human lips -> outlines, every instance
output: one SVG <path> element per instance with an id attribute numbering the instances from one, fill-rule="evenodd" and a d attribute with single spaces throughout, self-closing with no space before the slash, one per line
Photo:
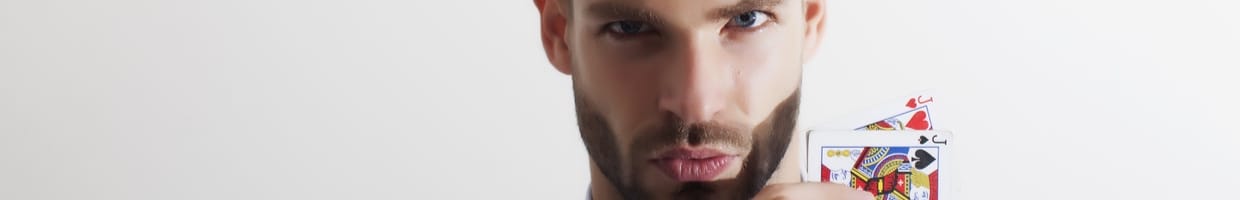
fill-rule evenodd
<path id="1" fill-rule="evenodd" d="M 667 151 L 650 160 L 655 165 L 664 173 L 679 182 L 704 181 L 708 181 L 712 180 L 726 169 L 738 156 L 729 154 L 714 149 L 681 147 Z"/>

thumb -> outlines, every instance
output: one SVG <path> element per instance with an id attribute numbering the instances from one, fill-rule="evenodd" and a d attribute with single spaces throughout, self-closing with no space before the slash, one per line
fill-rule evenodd
<path id="1" fill-rule="evenodd" d="M 797 199 L 832 200 L 873 200 L 874 196 L 868 192 L 858 190 L 844 185 L 827 183 L 792 183 L 788 184 L 781 184 L 769 185 L 762 189 L 753 199 L 758 200 Z"/>

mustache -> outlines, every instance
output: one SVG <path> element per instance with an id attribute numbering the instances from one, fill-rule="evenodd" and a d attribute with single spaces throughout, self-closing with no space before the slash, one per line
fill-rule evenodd
<path id="1" fill-rule="evenodd" d="M 659 125 L 642 133 L 634 144 L 639 149 L 657 149 L 661 147 L 665 147 L 683 145 L 695 146 L 704 145 L 722 145 L 727 147 L 738 148 L 745 147 L 751 145 L 753 135 L 750 133 L 752 130 L 736 123 L 731 123 L 720 121 L 713 121 L 692 123 L 688 123 L 671 113 L 667 113 L 661 116 L 663 116 Z"/>

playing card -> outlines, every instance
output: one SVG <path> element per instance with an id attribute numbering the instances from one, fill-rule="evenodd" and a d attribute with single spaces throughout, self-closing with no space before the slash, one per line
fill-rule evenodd
<path id="1" fill-rule="evenodd" d="M 879 103 L 864 111 L 855 113 L 842 118 L 835 119 L 811 128 L 810 132 L 816 131 L 863 130 L 886 131 L 915 130 L 935 130 L 935 125 L 932 116 L 931 107 L 934 103 L 934 90 L 926 90 L 907 95 L 902 98 L 891 101 Z M 805 163 L 813 163 L 806 160 L 801 160 L 803 164 L 801 170 L 803 178 L 808 179 L 809 171 L 814 170 L 814 166 L 806 167 Z M 811 146 L 802 146 L 801 151 L 808 155 L 815 155 Z M 802 141 L 808 141 L 806 133 L 799 136 Z M 861 134 L 870 132 L 857 132 Z"/>
<path id="2" fill-rule="evenodd" d="M 871 131 L 811 131 L 808 136 L 809 153 L 806 158 L 809 171 L 805 182 L 828 182 L 846 185 L 869 192 L 878 199 L 927 200 L 950 199 L 951 187 L 949 178 L 953 172 L 947 163 L 952 162 L 949 145 L 952 137 L 949 131 L 892 131 L 876 134 Z"/>
<path id="3" fill-rule="evenodd" d="M 842 118 L 834 120 L 814 128 L 812 130 L 934 130 L 931 107 L 934 102 L 934 96 L 931 91 L 925 91 L 910 95 L 895 101 L 885 102 L 865 111 Z"/>

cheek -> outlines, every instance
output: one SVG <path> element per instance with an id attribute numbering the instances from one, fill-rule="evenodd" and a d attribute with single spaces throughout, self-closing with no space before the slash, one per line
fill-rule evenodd
<path id="1" fill-rule="evenodd" d="M 747 112 L 752 123 L 757 123 L 768 116 L 775 106 L 784 100 L 796 90 L 800 83 L 801 67 L 801 46 L 796 34 L 790 34 L 783 32 L 769 30 L 759 34 L 731 44 L 727 47 L 732 56 L 737 76 L 737 99 L 743 100 L 738 104 Z"/>
<path id="2" fill-rule="evenodd" d="M 627 152 L 627 148 L 638 128 L 658 114 L 657 99 L 658 85 L 657 76 L 652 76 L 657 68 L 650 67 L 649 59 L 633 59 L 628 55 L 597 46 L 583 48 L 594 50 L 586 52 L 577 52 L 575 56 L 577 67 L 573 76 L 576 80 L 578 85 L 611 127 L 621 148 L 622 152 Z"/>

